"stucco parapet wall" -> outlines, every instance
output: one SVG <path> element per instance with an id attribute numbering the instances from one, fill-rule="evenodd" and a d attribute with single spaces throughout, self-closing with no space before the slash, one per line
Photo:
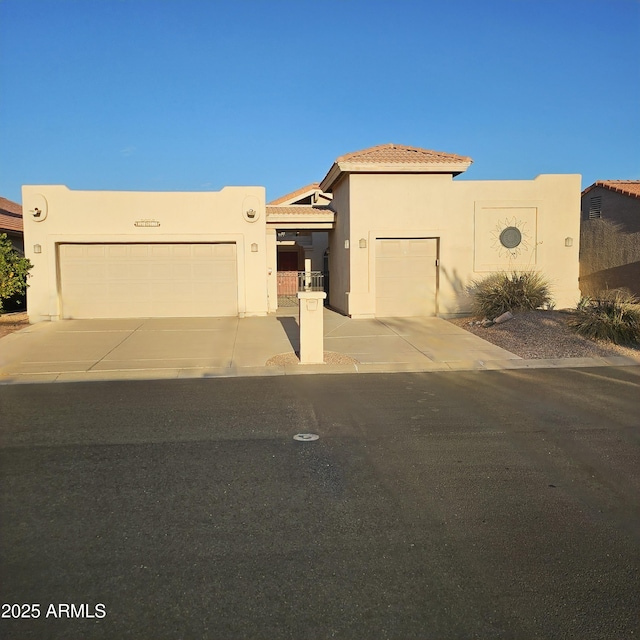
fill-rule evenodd
<path id="1" fill-rule="evenodd" d="M 265 225 L 265 187 L 226 187 L 216 192 L 127 191 L 73 190 L 64 185 L 23 185 L 24 218 L 31 233 L 36 233 L 36 228 L 48 233 L 65 232 L 123 233 L 126 228 L 128 233 L 140 232 L 144 229 L 158 233 L 180 233 L 199 232 L 207 228 L 201 225 L 209 220 L 215 220 L 216 231 L 236 231 L 245 227 L 257 228 Z M 45 209 L 44 214 L 38 218 L 33 214 L 36 207 Z"/>
<path id="2" fill-rule="evenodd" d="M 66 185 L 62 184 L 26 184 L 21 187 L 30 193 L 39 191 L 56 192 L 64 193 L 70 195 L 100 196 L 129 197 L 170 197 L 170 198 L 195 196 L 202 198 L 210 197 L 215 198 L 223 194 L 239 193 L 243 191 L 248 192 L 254 192 L 259 191 L 266 196 L 266 189 L 262 186 L 225 186 L 217 191 L 176 191 L 126 190 L 73 189 Z"/>
<path id="3" fill-rule="evenodd" d="M 555 206 L 579 206 L 581 182 L 582 178 L 581 174 L 540 174 L 531 179 L 473 180 L 463 179 L 450 181 L 452 192 L 474 200 L 490 200 L 503 206 L 511 206 L 532 199 L 541 199 Z"/>
<path id="4" fill-rule="evenodd" d="M 581 181 L 583 175 L 571 173 L 544 173 L 536 175 L 533 179 L 492 179 L 472 180 L 464 178 L 451 182 L 458 188 L 465 185 L 472 185 L 495 184 L 496 186 L 509 184 L 522 185 L 533 184 L 537 182 L 552 181 L 564 181 L 568 179 L 577 179 Z"/>

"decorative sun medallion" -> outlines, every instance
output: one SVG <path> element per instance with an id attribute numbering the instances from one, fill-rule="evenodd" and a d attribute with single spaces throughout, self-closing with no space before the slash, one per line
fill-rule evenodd
<path id="1" fill-rule="evenodd" d="M 522 235 L 519 229 L 515 226 L 511 226 L 505 228 L 500 234 L 499 238 L 500 242 L 505 248 L 509 249 L 513 249 L 517 247 L 521 244 L 522 239 Z"/>
<path id="2" fill-rule="evenodd" d="M 514 217 L 498 222 L 491 232 L 492 248 L 497 252 L 500 257 L 505 257 L 516 258 L 523 254 L 528 252 L 530 248 L 529 242 L 530 236 L 526 229 L 526 221 L 519 220 Z"/>

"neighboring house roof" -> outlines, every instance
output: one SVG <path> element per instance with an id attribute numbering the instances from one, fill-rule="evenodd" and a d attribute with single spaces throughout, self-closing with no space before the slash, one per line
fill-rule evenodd
<path id="1" fill-rule="evenodd" d="M 290 193 L 284 195 L 268 203 L 270 205 L 289 204 L 309 194 L 319 190 L 319 183 L 315 182 L 298 189 Z"/>
<path id="2" fill-rule="evenodd" d="M 22 206 L 5 198 L 0 197 L 0 232 L 18 232 L 22 234 L 23 230 Z"/>
<path id="3" fill-rule="evenodd" d="M 455 154 L 424 149 L 390 143 L 384 145 L 380 145 L 341 156 L 336 160 L 327 174 L 320 184 L 320 189 L 328 192 L 342 174 L 358 172 L 395 173 L 449 173 L 457 175 L 465 171 L 473 162 L 471 158 Z"/>
<path id="4" fill-rule="evenodd" d="M 590 186 L 583 191 L 582 195 L 586 194 L 593 189 L 597 187 L 605 188 L 631 197 L 640 198 L 640 180 L 599 180 Z"/>

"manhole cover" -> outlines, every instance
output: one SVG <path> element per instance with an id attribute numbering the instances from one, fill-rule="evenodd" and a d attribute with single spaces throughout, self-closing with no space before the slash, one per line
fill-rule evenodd
<path id="1" fill-rule="evenodd" d="M 319 435 L 310 433 L 299 433 L 295 435 L 294 434 L 293 439 L 297 441 L 314 441 L 319 439 Z"/>

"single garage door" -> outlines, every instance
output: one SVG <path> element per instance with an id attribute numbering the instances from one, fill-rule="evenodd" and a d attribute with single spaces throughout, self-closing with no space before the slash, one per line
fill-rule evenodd
<path id="1" fill-rule="evenodd" d="M 64 318 L 170 317 L 236 316 L 238 311 L 237 302 L 238 293 L 237 280 L 236 247 L 235 243 L 169 244 L 124 244 L 59 244 L 59 255 L 62 314 Z"/>
<path id="2" fill-rule="evenodd" d="M 381 238 L 376 240 L 376 316 L 383 317 L 433 316 L 436 312 L 437 266 L 437 240 L 433 238 Z"/>

